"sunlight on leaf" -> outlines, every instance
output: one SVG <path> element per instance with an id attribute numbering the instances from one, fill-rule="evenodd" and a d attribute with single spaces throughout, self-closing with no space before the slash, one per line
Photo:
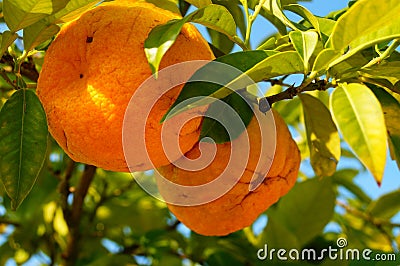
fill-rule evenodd
<path id="1" fill-rule="evenodd" d="M 400 12 L 400 1 L 396 0 L 379 1 L 359 0 L 346 12 L 338 19 L 328 43 L 328 47 L 334 48 L 336 50 L 343 51 L 349 48 L 346 54 L 331 64 L 332 66 L 340 62 L 361 50 L 380 42 L 400 37 L 400 16 L 398 15 Z"/>
<path id="2" fill-rule="evenodd" d="M 382 109 L 379 102 L 371 90 L 367 86 L 360 84 L 353 83 L 351 84 L 342 84 L 332 92 L 330 100 L 330 107 L 335 123 L 339 128 L 345 140 L 360 160 L 372 174 L 378 184 L 381 183 L 386 162 L 386 153 L 387 149 L 386 140 L 386 128 Z"/>
<path id="3" fill-rule="evenodd" d="M 400 121 L 400 104 L 395 98 L 382 88 L 375 86 L 373 86 L 372 90 L 380 102 L 383 110 L 385 119 L 386 127 L 388 135 L 389 145 L 391 158 L 396 161 L 396 162 L 400 170 L 400 127 L 399 129 Z"/>
<path id="4" fill-rule="evenodd" d="M 340 148 L 340 138 L 336 127 L 333 121 L 329 110 L 319 99 L 307 94 L 300 94 L 299 96 L 301 100 L 303 108 L 304 118 L 306 129 L 307 140 L 310 151 L 310 156 L 311 164 L 316 175 L 321 176 L 330 176 L 335 173 L 337 164 L 340 158 L 341 149 Z"/>
<path id="5" fill-rule="evenodd" d="M 157 77 L 157 74 L 162 58 L 175 41 L 179 34 L 184 24 L 188 22 L 193 22 L 201 24 L 209 28 L 224 34 L 232 39 L 236 34 L 236 25 L 232 16 L 225 7 L 218 5 L 209 5 L 195 11 L 182 19 L 169 21 L 165 24 L 157 26 L 151 30 L 144 44 L 145 48 L 145 53 L 150 65 L 152 71 Z"/>
<path id="6" fill-rule="evenodd" d="M 317 45 L 318 39 L 318 34 L 314 31 L 308 31 L 304 32 L 300 31 L 293 31 L 289 33 L 289 36 L 294 47 L 297 52 L 298 52 L 302 59 L 304 64 L 304 73 L 307 74 L 309 69 L 309 61 Z"/>

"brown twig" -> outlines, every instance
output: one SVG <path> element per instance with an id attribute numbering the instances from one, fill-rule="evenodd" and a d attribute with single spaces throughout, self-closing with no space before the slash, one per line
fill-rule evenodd
<path id="1" fill-rule="evenodd" d="M 28 61 L 22 62 L 20 70 L 20 74 L 35 82 L 37 82 L 37 81 L 39 77 L 39 73 L 37 70 L 32 58 L 28 56 Z M 1 57 L 0 62 L 0 63 L 9 65 L 10 66 L 14 69 L 15 65 L 14 59 L 11 55 L 7 54 L 6 54 Z"/>
<path id="2" fill-rule="evenodd" d="M 277 94 L 266 97 L 265 97 L 269 104 L 271 105 L 276 102 L 287 99 L 291 99 L 293 98 L 300 93 L 305 91 L 324 90 L 325 90 L 333 85 L 329 84 L 328 84 L 326 80 L 318 80 L 318 81 L 311 83 L 306 86 L 301 85 L 297 87 L 295 86 L 291 86 L 287 89 Z"/>
<path id="3" fill-rule="evenodd" d="M 69 232 L 67 246 L 65 251 L 62 256 L 65 262 L 65 266 L 70 266 L 74 265 L 78 257 L 79 245 L 79 241 L 81 237 L 80 224 L 81 219 L 83 211 L 83 207 L 84 199 L 88 191 L 90 185 L 95 175 L 96 167 L 89 165 L 85 165 L 85 169 L 80 179 L 80 181 L 74 193 L 74 197 L 72 205 L 70 212 L 67 212 L 67 216 L 64 217 L 66 221 L 69 228 Z"/>
<path id="4" fill-rule="evenodd" d="M 10 220 L 6 219 L 8 218 L 0 217 L 0 225 L 3 224 L 8 225 L 12 225 L 16 227 L 22 226 L 21 225 L 21 224 L 17 222 Z"/>

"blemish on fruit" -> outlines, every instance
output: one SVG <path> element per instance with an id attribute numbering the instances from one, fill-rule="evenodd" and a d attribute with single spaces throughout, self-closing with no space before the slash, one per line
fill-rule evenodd
<path id="1" fill-rule="evenodd" d="M 92 43 L 93 39 L 93 37 L 91 36 L 87 36 L 86 43 Z"/>

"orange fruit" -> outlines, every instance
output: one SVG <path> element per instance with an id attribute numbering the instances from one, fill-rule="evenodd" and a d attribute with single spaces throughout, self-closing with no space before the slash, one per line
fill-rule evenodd
<path id="1" fill-rule="evenodd" d="M 248 135 L 250 150 L 246 166 L 243 173 L 237 183 L 226 193 L 220 197 L 207 203 L 193 206 L 184 206 L 167 203 L 170 210 L 182 223 L 195 232 L 205 235 L 223 236 L 251 225 L 257 217 L 291 189 L 296 181 L 301 160 L 299 150 L 284 121 L 277 112 L 273 110 L 276 130 L 276 141 L 275 152 L 270 169 L 260 185 L 253 191 L 249 191 L 249 185 L 252 181 L 253 175 L 257 173 L 256 166 L 260 156 L 261 131 L 256 119 L 253 117 L 246 130 Z M 213 180 L 219 176 L 227 166 L 230 158 L 231 146 L 237 141 L 243 141 L 243 133 L 239 138 L 225 144 L 216 144 L 216 154 L 213 160 L 206 168 L 195 171 L 181 169 L 172 164 L 158 168 L 159 172 L 165 179 L 176 184 L 188 186 L 200 186 Z M 208 146 L 215 145 L 208 143 L 201 143 L 202 147 L 196 146 L 184 156 L 190 159 L 197 159 L 202 151 L 206 151 Z M 165 188 L 163 183 L 158 179 L 159 192 L 162 196 L 175 197 L 187 197 L 192 195 L 175 195 L 173 190 Z M 264 157 L 260 159 L 263 164 L 267 161 Z"/>
<path id="2" fill-rule="evenodd" d="M 47 51 L 38 82 L 37 92 L 47 115 L 50 133 L 58 143 L 73 160 L 97 166 L 111 171 L 129 171 L 124 156 L 122 141 L 122 131 L 124 115 L 131 97 L 142 83 L 152 74 L 144 52 L 144 42 L 151 29 L 172 19 L 180 18 L 178 15 L 145 2 L 121 0 L 102 4 L 83 14 L 77 19 L 64 25 Z M 183 85 L 172 88 L 156 102 L 152 108 L 146 123 L 146 145 L 153 165 L 145 163 L 147 156 L 141 153 L 136 154 L 136 165 L 130 165 L 130 171 L 146 170 L 170 163 L 164 153 L 160 140 L 161 128 L 160 120 L 180 93 Z M 176 41 L 161 61 L 160 69 L 178 63 L 193 60 L 210 60 L 214 58 L 207 43 L 193 25 L 185 24 Z M 191 119 L 178 133 L 181 152 L 185 153 L 193 147 L 198 140 L 201 118 Z M 143 98 L 143 103 L 148 99 Z"/>

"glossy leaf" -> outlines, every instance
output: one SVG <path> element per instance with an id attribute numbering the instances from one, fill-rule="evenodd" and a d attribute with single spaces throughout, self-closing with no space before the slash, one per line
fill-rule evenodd
<path id="1" fill-rule="evenodd" d="M 239 5 L 239 1 L 235 1 L 217 0 L 213 0 L 213 3 L 216 4 L 221 5 L 227 8 L 227 9 L 232 15 L 235 21 L 238 28 L 243 36 L 245 36 L 246 30 L 246 24 L 242 8 Z"/>
<path id="2" fill-rule="evenodd" d="M 368 206 L 367 211 L 370 214 L 374 217 L 385 219 L 389 219 L 400 212 L 400 200 L 399 202 L 400 194 L 400 190 L 396 190 L 394 191 L 389 193 L 382 196 L 376 200 L 374 201 Z"/>
<path id="3" fill-rule="evenodd" d="M 144 44 L 145 48 L 145 53 L 153 73 L 157 73 L 161 60 L 164 55 L 173 44 L 178 36 L 184 24 L 188 22 L 193 22 L 201 24 L 209 28 L 222 33 L 233 39 L 236 34 L 236 25 L 232 16 L 225 7 L 218 5 L 209 5 L 195 11 L 189 15 L 179 20 L 172 20 L 162 25 L 160 25 L 152 29 L 147 38 Z"/>
<path id="4" fill-rule="evenodd" d="M 196 6 L 198 8 L 202 8 L 212 4 L 212 1 L 210 0 L 186 0 L 186 2 L 190 3 L 192 5 Z"/>
<path id="5" fill-rule="evenodd" d="M 306 74 L 308 73 L 309 65 L 309 61 L 317 45 L 318 39 L 318 34 L 314 31 L 308 31 L 304 32 L 300 31 L 293 31 L 289 33 L 289 36 L 293 45 L 295 49 L 303 60 L 304 68 L 304 73 Z"/>
<path id="6" fill-rule="evenodd" d="M 316 16 L 315 16 L 306 8 L 298 4 L 290 4 L 283 7 L 284 9 L 292 12 L 300 16 L 310 23 L 318 33 L 320 30 L 319 22 Z"/>
<path id="7" fill-rule="evenodd" d="M 369 68 L 364 68 L 360 70 L 360 74 L 369 78 L 378 79 L 383 79 L 387 80 L 393 85 L 397 84 L 400 80 L 400 74 L 399 70 L 400 66 L 400 62 L 398 61 L 394 61 L 392 62 L 384 62 L 382 63 Z"/>
<path id="8" fill-rule="evenodd" d="M 56 12 L 65 7 L 68 1 L 64 0 L 57 1 L 47 0 L 3 0 L 3 10 L 5 21 L 10 30 L 15 32 L 32 24 L 47 16 L 52 14 Z"/>
<path id="9" fill-rule="evenodd" d="M 176 0 L 144 0 L 147 2 L 154 4 L 154 5 L 163 9 L 168 10 L 177 14 L 180 14 L 180 11 L 177 4 L 178 4 L 178 1 Z"/>
<path id="10" fill-rule="evenodd" d="M 151 68 L 152 72 L 157 76 L 157 74 L 162 58 L 168 50 L 173 44 L 178 36 L 185 22 L 184 20 L 172 20 L 165 24 L 159 26 L 152 29 L 148 37 L 145 42 L 145 52 L 146 56 Z"/>
<path id="11" fill-rule="evenodd" d="M 99 0 L 70 0 L 64 8 L 56 13 L 50 17 L 49 16 L 48 22 L 60 23 L 64 23 L 72 20 L 78 16 L 83 12 L 93 7 L 94 7 L 95 4 L 99 2 Z"/>
<path id="12" fill-rule="evenodd" d="M 330 176 L 335 173 L 337 164 L 340 158 L 340 138 L 336 127 L 333 121 L 329 110 L 319 99 L 307 94 L 299 94 L 302 103 L 304 118 L 306 129 L 307 140 L 310 151 L 310 156 L 311 164 L 316 175 L 321 176 Z"/>
<path id="13" fill-rule="evenodd" d="M 12 95 L 12 96 L 4 105 L 0 112 L 0 176 L 8 195 L 12 201 L 12 208 L 15 209 L 21 204 L 32 188 L 44 163 L 47 145 L 47 138 L 48 134 L 46 116 L 39 100 L 34 92 L 29 90 L 21 89 Z"/>
<path id="14" fill-rule="evenodd" d="M 217 74 L 215 69 L 216 65 L 214 63 L 210 63 L 199 69 L 191 78 L 192 82 L 187 82 L 183 88 L 177 99 L 162 119 L 163 122 L 167 117 L 171 117 L 192 108 L 206 104 L 210 104 L 212 100 L 192 102 L 191 106 L 187 106 L 179 109 L 175 107 L 182 102 L 200 96 L 212 96 L 224 85 L 209 82 L 197 81 L 195 80 L 209 80 L 208 78 Z M 226 64 L 233 67 L 232 69 L 228 67 L 223 67 L 221 71 L 225 72 L 220 77 L 227 83 L 240 75 L 247 70 L 252 68 L 258 63 L 262 61 L 269 56 L 276 54 L 276 52 L 270 51 L 247 51 L 245 52 L 239 52 L 220 57 L 215 60 L 214 61 Z M 233 91 L 229 90 L 230 92 L 216 99 L 221 99 L 226 97 Z M 220 80 L 219 76 L 217 80 Z"/>
<path id="15" fill-rule="evenodd" d="M 0 36 L 0 42 L 1 46 L 0 50 L 0 54 L 3 55 L 4 53 L 8 48 L 18 37 L 18 35 L 9 31 L 4 31 Z"/>
<path id="16" fill-rule="evenodd" d="M 51 38 L 56 34 L 57 34 L 60 28 L 58 25 L 52 24 L 48 24 L 42 21 L 40 21 L 36 23 L 25 28 L 23 32 L 24 46 L 25 50 L 29 51 L 36 47 L 38 45 L 47 40 Z"/>
<path id="17" fill-rule="evenodd" d="M 256 82 L 258 82 L 280 76 L 291 74 L 299 73 L 303 73 L 304 69 L 302 60 L 298 53 L 294 51 L 288 51 L 286 52 L 281 52 L 266 58 L 244 73 L 249 76 Z"/>
<path id="18" fill-rule="evenodd" d="M 330 221 L 334 213 L 335 199 L 336 198 L 330 179 L 321 179 L 313 178 L 297 184 L 288 194 L 281 198 L 277 206 L 277 208 L 268 210 L 267 214 L 269 215 L 270 219 L 273 219 L 284 227 L 295 236 L 300 247 L 301 247 L 316 236 L 321 233 L 326 224 Z M 268 234 L 266 238 L 268 245 Z M 318 211 L 309 211 L 311 210 L 320 210 Z M 307 212 L 307 216 L 303 214 Z M 268 224 L 266 230 L 268 232 Z"/>
<path id="19" fill-rule="evenodd" d="M 349 48 L 346 54 L 331 64 L 333 65 L 368 47 L 380 42 L 400 37 L 400 29 L 398 26 L 400 23 L 400 16 L 398 16 L 400 9 L 400 2 L 397 0 L 388 0 L 383 2 L 379 1 L 363 0 L 359 0 L 346 12 L 338 19 L 330 38 L 328 46 L 336 50 L 343 51 Z"/>
<path id="20" fill-rule="evenodd" d="M 230 53 L 231 52 L 233 47 L 234 47 L 234 42 L 231 40 L 225 35 L 217 31 L 211 29 L 207 29 L 210 36 L 212 45 L 225 55 Z M 214 54 L 216 54 L 215 51 Z"/>
<path id="21" fill-rule="evenodd" d="M 400 170 L 400 126 L 399 128 L 400 122 L 400 104 L 398 100 L 397 100 L 391 95 L 383 89 L 379 87 L 373 86 L 372 90 L 379 101 L 382 107 L 384 115 L 386 127 L 388 135 L 389 145 L 390 150 L 391 158 L 396 161 Z"/>
<path id="22" fill-rule="evenodd" d="M 263 5 L 262 7 L 268 12 L 272 15 L 277 18 L 285 25 L 290 28 L 294 30 L 300 30 L 298 27 L 298 25 L 295 25 L 285 14 L 282 9 L 281 0 L 266 0 Z"/>
<path id="23" fill-rule="evenodd" d="M 315 60 L 312 68 L 312 72 L 317 72 L 315 73 L 321 74 L 327 70 L 331 61 L 335 58 L 336 58 L 340 55 L 338 52 L 338 51 L 331 49 L 324 49 L 318 54 Z"/>
<path id="24" fill-rule="evenodd" d="M 221 103 L 213 102 L 208 108 L 204 117 L 201 128 L 200 139 L 207 137 L 211 138 L 216 143 L 223 143 L 232 141 L 242 133 L 250 122 L 253 116 L 253 112 L 251 107 L 238 93 L 233 93 L 221 100 L 228 105 L 223 106 Z M 238 115 L 243 123 L 243 126 L 238 124 L 237 115 Z M 213 115 L 215 119 L 209 117 L 209 113 Z M 229 125 L 229 132 L 227 131 L 226 126 Z"/>
<path id="25" fill-rule="evenodd" d="M 344 139 L 367 169 L 371 172 L 377 183 L 380 184 L 382 180 L 384 168 L 386 163 L 386 128 L 382 109 L 379 102 L 371 90 L 364 85 L 354 83 L 350 84 L 342 84 L 332 92 L 330 100 L 330 108 L 335 122 L 342 134 Z"/>

